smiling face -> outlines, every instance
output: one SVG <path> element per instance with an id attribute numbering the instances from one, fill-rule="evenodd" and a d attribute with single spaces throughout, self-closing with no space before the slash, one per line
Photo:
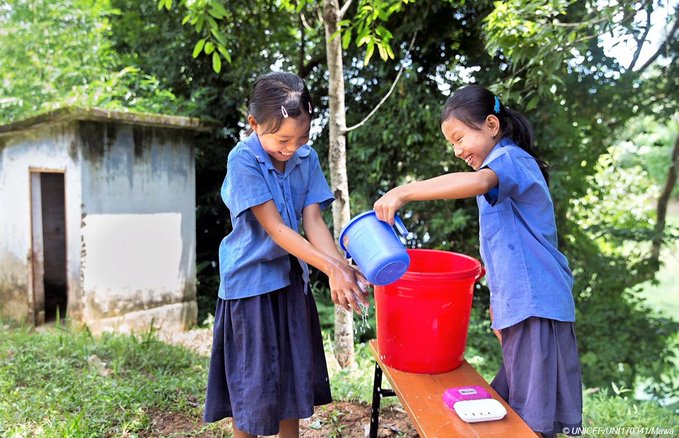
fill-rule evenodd
<path id="1" fill-rule="evenodd" d="M 490 115 L 486 119 L 483 124 L 476 129 L 469 126 L 458 119 L 450 117 L 441 124 L 441 129 L 444 136 L 449 143 L 453 145 L 455 156 L 462 159 L 471 167 L 477 171 L 485 159 L 496 144 L 499 137 L 499 120 L 494 115 Z"/>
<path id="2" fill-rule="evenodd" d="M 270 156 L 275 167 L 282 171 L 285 167 L 285 163 L 291 158 L 298 149 L 309 141 L 310 127 L 310 116 L 303 114 L 297 118 L 289 117 L 282 120 L 279 129 L 274 132 L 267 132 L 268 127 L 257 123 L 252 115 L 248 116 L 248 121 L 251 127 L 257 134 L 264 150 Z"/>

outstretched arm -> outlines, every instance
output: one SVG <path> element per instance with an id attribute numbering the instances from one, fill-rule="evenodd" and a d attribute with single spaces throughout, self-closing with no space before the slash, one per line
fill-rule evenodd
<path id="1" fill-rule="evenodd" d="M 273 201 L 271 200 L 251 208 L 258 221 L 275 243 L 294 256 L 297 257 L 325 273 L 329 277 L 331 289 L 337 298 L 336 303 L 348 309 L 352 306 L 356 312 L 360 313 L 360 307 L 353 296 L 362 297 L 361 290 L 357 282 L 355 272 L 339 255 L 336 248 L 334 250 L 335 254 L 330 255 L 317 248 L 295 231 L 284 223 Z"/>
<path id="2" fill-rule="evenodd" d="M 498 178 L 494 171 L 487 167 L 475 172 L 459 172 L 447 174 L 421 181 L 417 181 L 394 188 L 381 197 L 374 205 L 374 209 L 378 218 L 393 225 L 395 213 L 404 205 L 409 202 L 442 199 L 458 199 L 476 196 L 486 193 L 498 184 Z"/>

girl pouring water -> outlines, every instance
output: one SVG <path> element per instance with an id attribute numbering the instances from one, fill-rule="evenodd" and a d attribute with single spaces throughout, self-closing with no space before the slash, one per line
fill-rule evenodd
<path id="1" fill-rule="evenodd" d="M 551 437 L 563 431 L 579 430 L 582 419 L 582 402 L 581 371 L 574 328 L 575 312 L 572 292 L 573 278 L 566 257 L 559 251 L 553 205 L 548 186 L 547 167 L 534 150 L 532 128 L 523 115 L 503 105 L 499 98 L 483 87 L 472 85 L 458 90 L 447 99 L 441 115 L 441 130 L 447 141 L 453 146 L 455 155 L 466 162 L 474 171 L 453 173 L 396 187 L 388 192 L 373 205 L 378 218 L 393 225 L 395 212 L 411 201 L 476 197 L 479 213 L 481 256 L 486 267 L 488 284 L 491 294 L 491 324 L 502 344 L 503 364 L 491 385 L 536 433 Z"/>

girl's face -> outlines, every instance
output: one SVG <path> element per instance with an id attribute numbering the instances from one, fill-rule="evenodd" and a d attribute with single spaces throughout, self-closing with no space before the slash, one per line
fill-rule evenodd
<path id="1" fill-rule="evenodd" d="M 481 126 L 477 129 L 473 129 L 463 122 L 453 117 L 448 118 L 442 123 L 441 128 L 444 136 L 449 143 L 453 145 L 455 156 L 462 159 L 471 167 L 477 171 L 485 159 L 496 144 L 499 138 L 499 121 L 495 115 L 489 115 Z"/>
<path id="2" fill-rule="evenodd" d="M 249 115 L 248 120 L 251 127 L 257 134 L 264 150 L 268 153 L 277 168 L 282 169 L 285 167 L 285 163 L 291 158 L 298 149 L 309 141 L 310 127 L 310 116 L 302 115 L 297 118 L 290 117 L 283 119 L 278 130 L 275 132 L 266 133 L 268 127 L 257 123 L 253 116 Z"/>

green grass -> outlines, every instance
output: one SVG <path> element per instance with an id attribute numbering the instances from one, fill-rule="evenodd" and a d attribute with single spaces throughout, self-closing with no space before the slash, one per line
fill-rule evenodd
<path id="1" fill-rule="evenodd" d="M 80 437 L 103 436 L 116 437 L 147 436 L 152 431 L 151 412 L 181 413 L 190 418 L 201 418 L 207 377 L 208 359 L 194 354 L 180 347 L 164 344 L 151 333 L 139 336 L 115 335 L 93 336 L 87 332 L 60 326 L 38 332 L 25 328 L 12 328 L 0 323 L 0 437 Z M 585 395 L 584 425 L 598 427 L 628 426 L 633 427 L 675 427 L 677 414 L 656 402 L 633 400 L 624 390 L 615 395 L 604 392 Z M 334 399 L 370 403 L 374 365 L 366 343 L 357 345 L 357 366 L 345 369 L 330 369 L 330 378 Z M 209 436 L 223 435 L 219 425 L 201 425 L 197 421 L 195 436 L 204 432 L 215 432 Z M 383 401 L 384 405 L 399 403 L 394 396 Z"/>
<path id="2" fill-rule="evenodd" d="M 604 391 L 595 393 L 585 392 L 584 397 L 583 426 L 592 428 L 585 435 L 597 435 L 609 437 L 640 437 L 675 436 L 679 431 L 676 415 L 672 410 L 661 406 L 657 402 L 636 400 L 628 397 L 629 391 L 619 389 L 615 395 L 615 388 L 611 393 Z"/>
<path id="3" fill-rule="evenodd" d="M 188 412 L 200 419 L 206 382 L 207 360 L 194 355 L 182 348 L 167 345 L 159 341 L 150 333 L 146 336 L 105 335 L 97 339 L 85 331 L 78 331 L 60 326 L 37 333 L 24 328 L 10 329 L 0 323 L 2 334 L 0 338 L 0 436 L 130 436 L 150 428 L 149 410 L 159 410 L 165 412 Z"/>

